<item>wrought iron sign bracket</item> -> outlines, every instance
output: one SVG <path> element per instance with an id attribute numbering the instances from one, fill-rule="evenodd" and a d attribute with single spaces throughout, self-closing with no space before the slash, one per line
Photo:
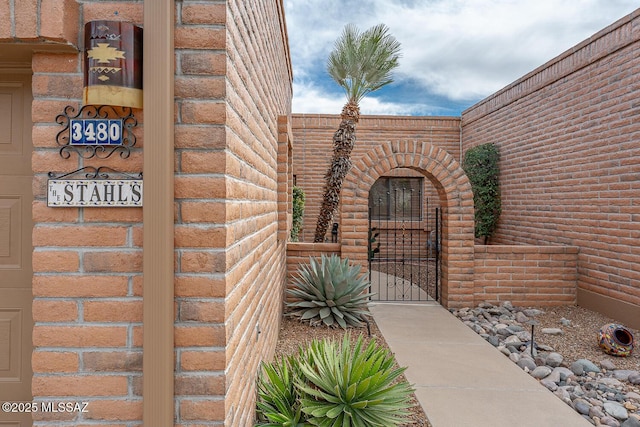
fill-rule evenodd
<path id="1" fill-rule="evenodd" d="M 104 166 L 97 167 L 87 166 L 71 172 L 61 174 L 57 174 L 54 172 L 48 172 L 48 177 L 51 179 L 70 179 L 75 176 L 82 177 L 82 179 L 133 179 L 138 180 L 143 178 L 143 171 L 136 174 L 131 174 L 123 172 Z M 117 176 L 111 176 L 115 174 Z"/>
<path id="2" fill-rule="evenodd" d="M 65 107 L 64 112 L 56 117 L 56 122 L 64 127 L 56 136 L 56 142 L 60 147 L 59 154 L 64 159 L 69 159 L 74 151 L 80 157 L 86 159 L 94 158 L 105 159 L 118 152 L 121 158 L 125 159 L 129 157 L 131 149 L 136 143 L 136 138 L 132 130 L 137 126 L 137 121 L 130 107 L 116 107 L 108 105 L 85 105 L 76 112 L 76 108 L 72 106 Z"/>

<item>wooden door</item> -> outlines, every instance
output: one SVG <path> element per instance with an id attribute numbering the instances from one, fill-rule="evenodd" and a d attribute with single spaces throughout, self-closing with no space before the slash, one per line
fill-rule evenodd
<path id="1" fill-rule="evenodd" d="M 31 336 L 32 332 L 32 245 L 31 241 L 32 225 L 32 180 L 31 157 L 32 152 L 31 133 L 32 126 L 31 117 L 31 72 L 20 73 L 4 71 L 0 66 L 0 402 L 28 402 L 32 401 L 31 386 L 32 375 L 31 366 L 32 344 Z M 32 425 L 31 414 L 6 412 L 0 409 L 0 426 L 23 427 Z"/>

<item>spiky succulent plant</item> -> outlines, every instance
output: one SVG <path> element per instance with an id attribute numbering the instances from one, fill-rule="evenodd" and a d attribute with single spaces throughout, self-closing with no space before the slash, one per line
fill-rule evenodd
<path id="1" fill-rule="evenodd" d="M 360 266 L 350 265 L 348 259 L 341 259 L 335 255 L 328 256 L 322 255 L 320 261 L 316 258 L 310 257 L 310 263 L 299 267 L 297 276 L 294 280 L 294 287 L 287 290 L 287 294 L 299 300 L 287 303 L 287 306 L 293 309 L 291 315 L 298 316 L 303 320 L 307 320 L 312 324 L 318 324 L 323 323 L 328 326 L 334 326 L 338 325 L 343 328 L 350 326 L 359 327 L 363 326 L 362 320 L 370 314 L 366 309 L 366 305 L 369 299 L 373 294 L 368 292 L 369 282 L 364 275 L 360 275 Z"/>
<path id="2" fill-rule="evenodd" d="M 344 426 L 357 427 L 387 427 L 396 426 L 406 421 L 410 405 L 409 397 L 413 390 L 406 381 L 395 381 L 404 372 L 405 368 L 396 368 L 392 357 L 388 350 L 378 346 L 373 339 L 367 346 L 361 334 L 352 344 L 349 334 L 345 334 L 342 345 L 333 340 L 313 341 L 307 351 L 308 358 L 301 360 L 299 366 L 303 376 L 296 378 L 296 385 L 301 394 L 301 410 L 308 418 L 308 424 L 324 427 L 340 427 Z"/>

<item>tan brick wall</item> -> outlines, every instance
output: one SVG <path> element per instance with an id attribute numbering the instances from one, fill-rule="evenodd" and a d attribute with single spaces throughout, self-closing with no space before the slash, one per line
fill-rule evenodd
<path id="1" fill-rule="evenodd" d="M 503 211 L 494 242 L 499 244 L 564 245 L 579 247 L 578 268 L 578 285 L 580 289 L 640 306 L 640 184 L 639 103 L 638 68 L 640 64 L 640 9 L 464 112 L 462 116 L 464 149 L 483 143 L 492 142 L 499 145 Z"/>
<path id="2" fill-rule="evenodd" d="M 79 6 L 77 0 L 0 0 L 0 14 L 3 18 L 0 23 L 0 42 L 14 41 L 27 42 L 40 42 L 45 41 L 63 45 L 78 46 L 78 32 Z M 47 19 L 39 19 L 43 16 Z"/>
<path id="3" fill-rule="evenodd" d="M 292 87 L 282 1 L 228 1 L 226 25 L 226 151 L 227 155 L 226 182 L 226 200 L 231 212 L 238 211 L 236 220 L 227 220 L 226 277 L 225 322 L 227 366 L 226 371 L 225 426 L 252 426 L 255 413 L 255 386 L 256 374 L 260 361 L 271 359 L 277 339 L 282 311 L 282 298 L 286 277 L 286 221 L 284 227 L 277 222 L 287 216 L 288 202 L 279 198 L 278 190 L 287 190 L 288 170 L 277 162 L 288 156 L 289 134 L 286 116 L 290 115 Z"/>
<path id="4" fill-rule="evenodd" d="M 317 217 L 320 207 L 325 174 L 329 166 L 332 153 L 332 138 L 340 123 L 340 115 L 294 114 L 292 118 L 293 142 L 293 173 L 296 177 L 297 185 L 305 191 L 306 199 L 302 230 L 300 236 L 300 241 L 313 242 Z M 362 116 L 356 128 L 356 143 L 351 157 L 354 163 L 370 150 L 384 142 L 403 140 L 413 140 L 429 143 L 444 149 L 459 160 L 460 140 L 460 119 L 452 117 L 405 117 L 383 116 Z M 425 199 L 429 198 L 431 207 L 435 207 L 439 198 L 436 188 L 425 178 Z M 389 168 L 384 176 L 424 176 L 419 173 L 394 170 Z M 333 221 L 341 223 L 339 213 Z M 348 203 L 343 197 L 341 204 Z M 331 237 L 328 232 L 327 239 Z"/>
<path id="5" fill-rule="evenodd" d="M 282 311 L 282 296 L 286 277 L 285 246 L 289 200 L 277 197 L 291 187 L 291 163 L 277 163 L 290 155 L 290 125 L 291 76 L 282 3 L 237 1 L 209 3 L 187 1 L 176 3 L 175 58 L 176 67 L 175 186 L 175 267 L 176 425 L 217 424 L 246 427 L 253 424 L 256 374 L 260 360 L 272 358 Z M 138 112 L 137 146 L 127 160 L 115 155 L 106 160 L 61 159 L 54 139 L 59 128 L 54 119 L 68 105 L 80 106 L 82 74 L 80 53 L 58 54 L 37 53 L 33 58 L 34 182 L 34 321 L 34 399 L 47 400 L 69 397 L 79 401 L 89 401 L 89 413 L 63 417 L 71 424 L 139 425 L 142 418 L 142 209 L 108 208 L 47 208 L 45 188 L 48 172 L 70 172 L 82 166 L 108 166 L 124 172 L 141 172 L 144 141 L 142 115 Z M 85 21 L 97 19 L 131 20 L 142 23 L 142 2 L 73 2 Z M 35 425 L 50 425 L 62 416 L 39 415 Z M 52 26 L 44 14 L 39 18 L 43 28 Z M 7 28 L 0 27 L 0 38 Z"/>
<path id="6" fill-rule="evenodd" d="M 497 304 L 509 301 L 518 306 L 541 306 L 576 305 L 578 247 L 556 246 L 492 245 L 476 245 L 474 249 L 475 253 L 475 273 L 474 306 L 484 301 Z"/>
<path id="7" fill-rule="evenodd" d="M 74 152 L 68 160 L 59 155 L 56 134 L 62 128 L 54 121 L 67 104 L 79 109 L 82 92 L 82 62 L 80 53 L 56 54 L 38 52 L 33 55 L 33 142 L 32 168 L 34 173 L 33 288 L 34 345 L 32 390 L 34 400 L 88 402 L 87 413 L 59 414 L 35 414 L 34 425 L 52 425 L 58 421 L 66 421 L 76 425 L 99 422 L 123 422 L 140 420 L 142 409 L 141 383 L 142 359 L 141 335 L 142 327 L 142 297 L 141 293 L 142 269 L 142 208 L 47 208 L 46 203 L 47 172 L 70 172 L 85 166 L 106 166 L 125 172 L 137 173 L 142 171 L 143 126 L 136 130 L 137 143 L 128 160 L 115 155 L 108 159 L 81 159 Z M 36 34 L 50 33 L 55 40 L 76 43 L 80 33 L 76 18 L 81 12 L 85 18 L 91 14 L 92 5 L 88 3 L 42 1 Z M 127 15 L 127 11 L 133 11 L 141 17 L 141 3 L 119 2 L 117 9 Z M 137 111 L 136 115 L 140 122 L 142 117 Z"/>
<path id="8" fill-rule="evenodd" d="M 290 286 L 300 266 L 305 264 L 309 264 L 310 257 L 319 257 L 323 254 L 329 256 L 334 255 L 341 256 L 341 245 L 338 243 L 315 243 L 289 242 L 287 245 L 287 284 Z"/>

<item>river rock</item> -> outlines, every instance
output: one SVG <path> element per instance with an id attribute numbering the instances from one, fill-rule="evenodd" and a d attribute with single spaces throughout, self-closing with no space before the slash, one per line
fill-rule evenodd
<path id="1" fill-rule="evenodd" d="M 621 424 L 621 427 L 640 427 L 640 419 L 639 419 L 634 416 L 630 416 L 628 419 Z"/>
<path id="2" fill-rule="evenodd" d="M 537 379 L 542 379 L 546 377 L 550 374 L 551 374 L 552 370 L 550 367 L 546 366 L 537 366 L 531 373 L 532 376 Z"/>
<path id="3" fill-rule="evenodd" d="M 625 420 L 629 418 L 628 411 L 624 406 L 617 402 L 606 401 L 603 406 L 606 413 L 618 420 Z"/>
<path id="4" fill-rule="evenodd" d="M 529 321 L 529 317 L 522 312 L 517 312 L 515 316 L 515 320 L 520 323 L 525 324 Z"/>
<path id="5" fill-rule="evenodd" d="M 563 333 L 562 329 L 558 328 L 542 328 L 541 333 L 551 335 L 562 335 Z"/>
<path id="6" fill-rule="evenodd" d="M 626 393 L 625 397 L 628 399 L 640 402 L 640 394 L 635 392 L 631 392 L 633 391 Z"/>
<path id="7" fill-rule="evenodd" d="M 528 317 L 534 317 L 539 315 L 543 313 L 544 312 L 538 309 L 525 309 L 521 311 L 523 312 L 522 313 Z"/>
<path id="8" fill-rule="evenodd" d="M 633 370 L 614 370 L 613 372 L 613 376 L 617 379 L 623 381 L 628 381 L 631 374 L 638 374 L 638 372 Z"/>
<path id="9" fill-rule="evenodd" d="M 600 421 L 601 425 L 611 427 L 620 427 L 620 422 L 614 418 L 610 416 L 605 416 L 600 419 Z"/>
<path id="10" fill-rule="evenodd" d="M 575 363 L 581 365 L 583 368 L 584 372 L 588 373 L 591 372 L 595 373 L 599 373 L 601 372 L 599 368 L 592 362 L 587 359 L 578 359 Z"/>
<path id="11" fill-rule="evenodd" d="M 551 367 L 557 367 L 561 365 L 563 361 L 563 356 L 558 353 L 554 352 L 550 352 L 547 356 L 545 360 L 546 365 L 550 366 Z"/>
<path id="12" fill-rule="evenodd" d="M 529 357 L 521 357 L 519 361 L 517 363 L 518 366 L 524 370 L 526 370 L 529 372 L 533 371 L 537 366 L 534 360 Z"/>
<path id="13" fill-rule="evenodd" d="M 640 372 L 637 372 L 630 374 L 627 379 L 628 381 L 629 382 L 634 385 L 640 385 Z"/>
<path id="14" fill-rule="evenodd" d="M 590 409 L 593 405 L 592 405 L 584 399 L 578 398 L 573 401 L 573 406 L 576 411 L 581 414 L 585 415 L 589 415 Z"/>

